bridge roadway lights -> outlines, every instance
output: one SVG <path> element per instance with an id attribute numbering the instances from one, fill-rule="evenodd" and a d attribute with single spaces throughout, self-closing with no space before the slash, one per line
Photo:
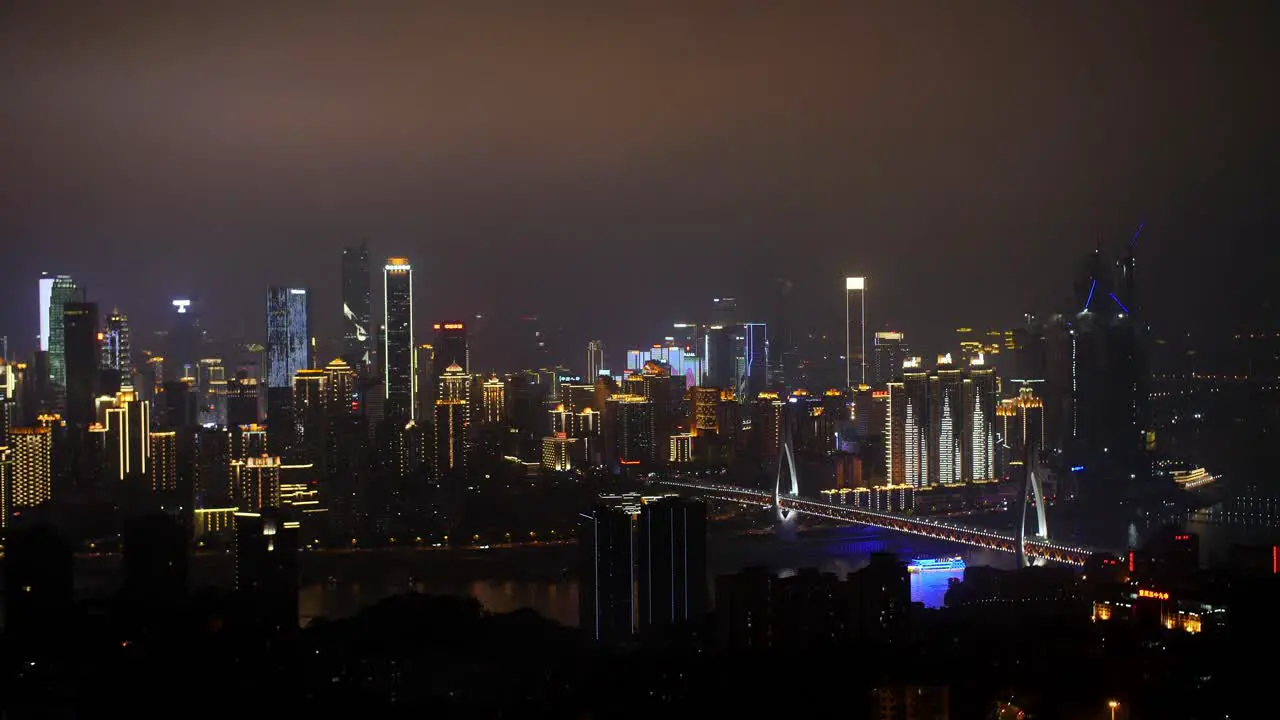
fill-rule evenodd
<path id="1" fill-rule="evenodd" d="M 751 502 L 766 507 L 777 507 L 781 516 L 788 520 L 798 513 L 805 513 L 840 521 L 871 525 L 897 531 L 1013 553 L 1017 553 L 1017 541 L 982 529 L 957 527 L 953 525 L 917 519 L 898 517 L 810 501 L 780 493 L 781 487 L 775 488 L 775 495 L 762 491 L 708 483 L 690 483 L 666 481 L 665 483 L 704 492 L 710 497 L 740 503 Z M 1090 553 L 1088 549 L 1059 546 L 1049 542 L 1027 540 L 1024 545 L 1026 556 L 1051 560 L 1079 566 L 1084 564 Z M 782 507 L 795 504 L 803 507 Z"/>

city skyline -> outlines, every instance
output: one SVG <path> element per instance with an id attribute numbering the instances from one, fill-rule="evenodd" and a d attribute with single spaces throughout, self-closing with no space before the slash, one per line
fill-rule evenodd
<path id="1" fill-rule="evenodd" d="M 1126 12 L 1025 8 L 1008 13 L 906 13 L 886 5 L 833 6 L 802 15 L 758 5 L 733 12 L 689 3 L 637 16 L 615 8 L 594 8 L 572 25 L 511 3 L 475 14 L 398 2 L 353 19 L 315 11 L 304 28 L 291 22 L 286 1 L 256 15 L 252 37 L 236 38 L 244 6 L 230 3 L 202 11 L 203 23 L 182 22 L 177 11 L 152 13 L 145 23 L 83 7 L 64 11 L 96 18 L 92 37 L 52 6 L 14 10 L 0 35 L 15 57 L 3 77 L 13 92 L 0 149 L 10 158 L 0 179 L 13 213 L 0 222 L 0 235 L 23 249 L 0 268 L 0 332 L 18 340 L 38 334 L 27 280 L 45 270 L 70 274 L 102 301 L 125 310 L 137 328 L 162 329 L 168 297 L 200 296 L 211 334 L 257 336 L 257 299 L 239 288 L 314 287 L 317 335 L 340 333 L 333 253 L 366 239 L 377 257 L 404 255 L 418 265 L 423 319 L 536 314 L 562 321 L 570 338 L 601 337 L 610 348 L 649 331 L 615 312 L 623 297 L 663 285 L 646 303 L 655 316 L 676 319 L 714 295 L 731 294 L 768 308 L 766 289 L 779 275 L 793 282 L 793 304 L 835 331 L 841 274 L 872 278 L 869 329 L 902 326 L 929 343 L 960 323 L 1015 322 L 1021 313 L 1059 306 L 1069 291 L 1035 278 L 1078 261 L 1097 241 L 1114 250 L 1145 222 L 1139 259 L 1153 321 L 1173 331 L 1210 329 L 1224 318 L 1274 313 L 1259 301 L 1276 223 L 1265 192 L 1277 172 L 1265 159 L 1276 111 L 1263 93 L 1272 26 L 1230 10 L 1195 11 L 1168 3 L 1134 4 Z M 376 42 L 404 35 L 441 35 L 436 53 L 486 51 L 468 68 L 455 67 L 413 44 Z M 654 278 L 622 271 L 639 248 L 679 258 Z M 562 283 L 549 280 L 565 261 L 597 270 Z M 228 68 L 220 64 L 218 50 L 232 42 L 253 48 Z M 170 68 L 172 86 L 145 73 L 154 62 Z M 1070 37 L 1087 37 L 1099 51 L 1082 55 Z M 311 52 L 319 43 L 349 49 L 337 54 Z M 651 57 L 652 42 L 670 42 L 669 51 Z M 1205 286 L 1194 298 L 1182 290 L 1190 281 Z"/>

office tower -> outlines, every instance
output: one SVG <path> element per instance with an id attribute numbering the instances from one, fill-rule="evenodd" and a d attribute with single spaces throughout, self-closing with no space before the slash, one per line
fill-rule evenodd
<path id="1" fill-rule="evenodd" d="M 768 467 L 777 459 L 785 431 L 787 403 L 775 392 L 760 392 L 750 404 L 752 423 L 751 430 L 757 454 Z"/>
<path id="2" fill-rule="evenodd" d="M 672 497 L 666 497 L 642 504 L 637 537 L 639 627 L 641 631 L 670 627 L 677 624 L 700 621 L 707 608 L 707 586 L 706 505 L 703 501 Z"/>
<path id="3" fill-rule="evenodd" d="M 296 629 L 298 625 L 298 557 L 299 522 L 288 520 L 284 514 L 274 509 L 268 509 L 261 512 L 238 512 L 235 516 L 234 551 L 235 559 L 235 592 L 241 598 L 244 608 L 253 613 L 256 624 L 269 630 L 282 631 Z"/>
<path id="4" fill-rule="evenodd" d="M 11 463 L 12 480 L 8 503 L 9 509 L 34 508 L 52 499 L 52 455 L 53 437 L 50 427 L 16 427 L 9 430 L 8 441 Z"/>
<path id="5" fill-rule="evenodd" d="M 929 463 L 929 374 L 921 367 L 920 358 L 908 358 L 903 365 L 901 379 L 888 383 L 889 393 L 885 444 L 886 458 L 886 470 L 891 485 L 907 484 L 917 488 L 928 486 L 930 482 Z"/>
<path id="6" fill-rule="evenodd" d="M 717 421 L 717 408 L 719 404 L 721 392 L 718 388 L 699 386 L 691 389 L 689 393 L 690 401 L 690 423 L 692 431 L 696 434 L 711 433 L 718 432 Z"/>
<path id="7" fill-rule="evenodd" d="M 434 477 L 438 484 L 447 479 L 467 480 L 468 452 L 468 437 L 470 430 L 470 403 L 469 399 L 472 377 L 456 363 L 447 367 L 440 380 L 439 395 L 434 407 L 434 446 L 435 450 Z"/>
<path id="8" fill-rule="evenodd" d="M 230 428 L 230 446 L 232 459 L 245 460 L 269 454 L 269 441 L 267 427 L 260 425 L 241 425 Z"/>
<path id="9" fill-rule="evenodd" d="M 100 351 L 98 343 L 99 331 L 97 303 L 85 302 L 68 302 L 63 305 L 62 320 L 66 403 L 64 417 L 73 427 L 83 427 L 94 421 L 93 406 L 98 384 Z"/>
<path id="10" fill-rule="evenodd" d="M 250 376 L 248 370 L 242 369 L 237 371 L 234 377 L 226 384 L 225 401 L 226 408 L 225 417 L 225 425 L 234 426 L 255 424 L 259 423 L 259 386 L 257 378 Z"/>
<path id="11" fill-rule="evenodd" d="M 964 479 L 978 481 L 996 479 L 997 435 L 996 410 L 998 403 L 996 391 L 996 381 L 993 368 L 985 366 L 982 354 L 970 361 L 969 376 L 964 382 L 964 394 L 966 413 L 965 421 L 966 441 L 964 446 L 968 451 L 968 460 Z"/>
<path id="12" fill-rule="evenodd" d="M 587 382 L 591 382 L 605 371 L 604 352 L 603 342 L 599 340 L 590 340 L 587 345 L 587 355 L 586 374 L 584 378 Z"/>
<path id="13" fill-rule="evenodd" d="M 171 328 L 168 337 L 168 349 L 164 367 L 169 379 L 178 380 L 189 375 L 196 376 L 198 363 L 203 355 L 204 333 L 194 299 L 188 298 L 177 298 L 172 300 Z"/>
<path id="14" fill-rule="evenodd" d="M 1015 398 L 1002 400 L 996 411 L 996 420 L 1001 441 L 996 451 L 997 477 L 1009 477 L 1013 479 L 1025 479 L 1023 474 L 1028 451 L 1040 452 L 1046 448 L 1046 442 L 1043 400 L 1035 395 L 1032 384 L 1023 384 Z"/>
<path id="15" fill-rule="evenodd" d="M 296 374 L 294 380 L 293 405 L 296 443 L 306 461 L 315 464 L 323 464 L 327 439 L 327 391 L 326 384 L 328 373 L 324 370 L 316 370 L 304 369 Z"/>
<path id="16" fill-rule="evenodd" d="M 872 385 L 881 386 L 897 377 L 907 356 L 908 348 L 905 343 L 904 333 L 896 331 L 877 331 L 873 337 Z"/>
<path id="17" fill-rule="evenodd" d="M 505 423 L 506 419 L 506 400 L 507 388 L 505 383 L 495 375 L 491 375 L 483 384 L 481 389 L 482 405 L 481 410 L 483 422 L 493 425 Z"/>
<path id="18" fill-rule="evenodd" d="M 607 399 L 605 414 L 606 450 L 609 455 L 611 465 L 632 466 L 651 463 L 656 460 L 655 428 L 653 403 L 641 395 L 621 394 Z"/>
<path id="19" fill-rule="evenodd" d="M 858 335 L 859 341 L 857 359 L 859 370 L 860 384 L 866 384 L 867 379 L 866 368 L 865 338 L 866 282 L 866 277 L 846 277 L 846 387 L 852 387 L 854 356 L 852 352 L 852 323 L 855 318 L 858 323 Z M 851 306 L 851 293 L 857 291 L 861 305 L 857 317 L 852 317 Z"/>
<path id="20" fill-rule="evenodd" d="M 588 513 L 580 515 L 578 526 L 580 575 L 579 596 L 580 630 L 593 641 L 610 642 L 625 639 L 634 633 L 638 616 L 635 594 L 636 579 L 636 524 L 640 511 L 640 498 L 633 497 L 605 499 Z"/>
<path id="21" fill-rule="evenodd" d="M 152 491 L 158 493 L 170 493 L 176 491 L 178 487 L 178 471 L 177 434 L 175 430 L 155 431 L 150 433 L 150 463 L 148 472 Z"/>
<path id="22" fill-rule="evenodd" d="M 311 367 L 310 354 L 309 296 L 306 289 L 283 287 L 270 287 L 267 294 L 266 315 L 266 378 L 268 387 L 290 387 L 297 372 Z"/>
<path id="23" fill-rule="evenodd" d="M 134 385 L 134 369 L 131 354 L 130 333 L 127 315 L 114 308 L 106 318 L 103 328 L 101 367 L 114 371 L 121 384 Z"/>
<path id="24" fill-rule="evenodd" d="M 267 508 L 278 507 L 280 503 L 281 482 L 280 477 L 282 463 L 280 458 L 262 455 L 255 457 L 248 457 L 242 460 L 233 460 L 230 464 L 231 483 L 234 489 L 234 503 L 242 509 L 249 511 L 258 511 Z"/>
<path id="25" fill-rule="evenodd" d="M 103 422 L 107 435 L 108 449 L 108 463 L 114 471 L 113 475 L 118 481 L 134 475 L 148 477 L 151 448 L 150 434 L 151 430 L 150 402 L 141 399 L 133 388 L 124 388 L 105 406 Z"/>
<path id="26" fill-rule="evenodd" d="M 344 339 L 343 359 L 359 373 L 366 374 L 372 365 L 373 341 L 371 303 L 371 277 L 367 244 L 363 243 L 358 247 L 347 247 L 343 249 L 341 272 Z"/>
<path id="27" fill-rule="evenodd" d="M 732 297 L 713 298 L 711 316 L 712 314 L 712 324 L 722 326 L 727 328 L 739 324 L 738 311 L 738 307 L 736 299 Z"/>
<path id="28" fill-rule="evenodd" d="M 732 326 L 718 325 L 710 325 L 703 337 L 702 360 L 705 385 L 723 389 L 731 389 L 735 387 L 735 373 L 736 357 L 734 349 L 735 337 Z"/>
<path id="29" fill-rule="evenodd" d="M 470 355 L 465 324 L 460 322 L 433 323 L 435 359 L 438 372 L 443 372 L 443 368 L 455 364 L 461 367 L 464 372 L 470 372 Z"/>
<path id="30" fill-rule="evenodd" d="M 267 388 L 267 410 L 266 425 L 268 429 L 268 452 L 273 455 L 284 456 L 295 448 L 299 439 L 296 432 L 296 421 L 293 408 L 293 387 L 282 387 L 280 388 Z"/>
<path id="31" fill-rule="evenodd" d="M 323 384 L 325 395 L 324 402 L 329 416 L 356 415 L 360 410 L 359 377 L 351 366 L 339 357 L 324 367 L 325 378 Z"/>
<path id="32" fill-rule="evenodd" d="M 200 358 L 194 367 L 191 376 L 197 390 L 199 401 L 199 422 L 204 425 L 228 425 L 227 414 L 227 399 L 228 387 L 225 367 L 220 358 Z"/>
<path id="33" fill-rule="evenodd" d="M 435 349 L 434 344 L 419 344 L 416 350 L 416 379 L 418 391 L 417 396 L 418 409 L 417 416 L 421 418 L 431 417 L 434 411 L 434 403 L 437 397 L 438 383 Z M 439 368 L 442 372 L 446 365 Z"/>
<path id="34" fill-rule="evenodd" d="M 744 323 L 741 327 L 741 369 L 738 377 L 737 390 L 740 401 L 747 402 L 769 388 L 767 374 L 769 345 L 767 327 L 764 323 Z"/>
<path id="35" fill-rule="evenodd" d="M 387 417 L 410 419 L 416 419 L 417 399 L 416 359 L 414 338 L 413 273 L 408 258 L 389 258 L 384 268 L 384 318 L 383 375 Z"/>
<path id="36" fill-rule="evenodd" d="M 964 380 L 963 371 L 953 364 L 951 355 L 939 356 L 937 369 L 929 376 L 929 485 L 954 485 L 962 483 L 966 475 L 965 460 L 968 454 L 964 442 L 965 428 L 967 424 L 963 393 Z"/>
<path id="37" fill-rule="evenodd" d="M 66 379 L 63 311 L 66 303 L 78 301 L 82 296 L 77 284 L 68 276 L 60 275 L 53 278 L 42 277 L 41 281 L 42 331 L 42 349 L 49 353 L 50 382 L 56 401 L 60 401 L 65 391 Z"/>
<path id="38" fill-rule="evenodd" d="M 586 461 L 585 439 L 578 437 L 568 437 L 561 433 L 554 436 L 550 436 L 542 438 L 541 459 L 541 468 L 553 472 L 567 472 Z"/>
<path id="39" fill-rule="evenodd" d="M 71 547 L 52 526 L 41 525 L 6 532 L 4 560 L 4 616 L 6 642 L 21 646 L 23 650 L 45 647 L 65 633 L 74 597 L 73 553 Z"/>
<path id="40" fill-rule="evenodd" d="M 233 458 L 230 431 L 224 428 L 201 428 L 195 437 L 196 443 L 195 463 L 196 467 L 194 488 L 197 508 L 217 508 L 234 506 L 234 487 L 231 481 L 230 469 Z"/>
<path id="41" fill-rule="evenodd" d="M 182 381 L 164 382 L 163 388 L 159 422 L 160 427 L 172 428 L 191 427 L 197 425 L 197 398 L 189 383 Z"/>

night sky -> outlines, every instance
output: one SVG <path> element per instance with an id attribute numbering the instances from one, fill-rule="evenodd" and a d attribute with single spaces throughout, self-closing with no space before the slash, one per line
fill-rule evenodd
<path id="1" fill-rule="evenodd" d="M 674 320 L 695 319 L 715 295 L 734 294 L 763 316 L 779 276 L 795 282 L 794 306 L 805 324 L 840 326 L 844 274 L 869 276 L 870 319 L 935 344 L 958 325 L 1013 325 L 1025 310 L 1047 311 L 1066 303 L 1073 263 L 1099 240 L 1118 248 L 1141 222 L 1139 278 L 1156 332 L 1230 321 L 1275 323 L 1275 308 L 1261 306 L 1275 261 L 1280 146 L 1275 74 L 1280 62 L 1276 2 L 694 2 L 487 2 L 85 2 L 7 2 L 0 11 L 0 326 L 23 353 L 34 344 L 38 272 L 67 272 L 89 287 L 90 299 L 128 311 L 139 334 L 160 328 L 170 296 L 197 295 L 206 305 L 206 325 L 223 336 L 260 337 L 266 286 L 293 283 L 314 290 L 317 333 L 337 333 L 339 249 L 367 239 L 376 257 L 407 255 L 417 267 L 419 323 L 465 315 L 538 313 L 564 325 L 573 359 L 589 335 L 614 347 L 651 340 Z"/>

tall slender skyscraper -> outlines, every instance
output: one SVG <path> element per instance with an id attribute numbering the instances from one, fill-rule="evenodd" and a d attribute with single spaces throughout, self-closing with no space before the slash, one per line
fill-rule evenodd
<path id="1" fill-rule="evenodd" d="M 78 302 L 68 302 L 63 305 L 62 324 L 63 328 L 62 341 L 64 351 L 65 395 L 65 419 L 76 427 L 86 427 L 95 420 L 94 401 L 96 396 L 99 376 L 98 317 L 98 307 L 96 303 Z"/>
<path id="2" fill-rule="evenodd" d="M 49 285 L 47 316 L 44 320 L 44 336 L 42 336 L 42 346 L 46 347 L 49 354 L 50 378 L 55 396 L 60 400 L 64 397 L 66 382 L 65 348 L 63 318 L 63 308 L 66 303 L 73 302 L 79 298 L 79 289 L 70 276 L 61 275 L 54 277 Z M 43 292 L 47 278 L 42 278 L 41 287 Z M 45 302 L 42 294 L 41 303 Z"/>
<path id="3" fill-rule="evenodd" d="M 590 340 L 587 346 L 587 372 L 583 380 L 588 383 L 594 383 L 596 378 L 605 370 L 603 342 L 600 340 Z"/>
<path id="4" fill-rule="evenodd" d="M 102 347 L 102 367 L 117 372 L 122 384 L 133 385 L 134 370 L 131 356 L 130 335 L 127 315 L 114 308 L 104 323 Z"/>
<path id="5" fill-rule="evenodd" d="M 384 388 L 386 403 L 385 413 L 389 417 L 398 416 L 409 419 L 416 419 L 417 412 L 416 393 L 416 357 L 414 340 L 413 271 L 407 258 L 393 257 L 388 259 L 384 267 L 384 337 L 383 356 Z"/>
<path id="6" fill-rule="evenodd" d="M 367 373 L 372 362 L 374 340 L 371 328 L 371 286 L 368 247 L 363 243 L 358 247 L 346 247 L 343 251 L 341 275 L 342 290 L 344 341 L 343 359 L 357 372 Z"/>
<path id="7" fill-rule="evenodd" d="M 299 371 L 310 368 L 309 358 L 310 354 L 309 296 L 307 290 L 299 288 L 270 287 L 267 294 L 266 341 L 267 385 L 272 388 L 291 387 L 295 376 Z"/>

